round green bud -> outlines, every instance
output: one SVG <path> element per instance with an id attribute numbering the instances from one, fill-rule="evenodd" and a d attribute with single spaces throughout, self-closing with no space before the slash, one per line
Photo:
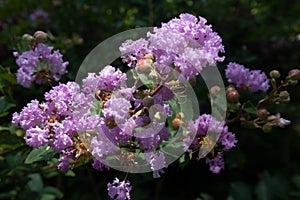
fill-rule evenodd
<path id="1" fill-rule="evenodd" d="M 269 75 L 271 76 L 269 77 L 276 79 L 280 77 L 280 72 L 277 70 L 272 70 Z"/>
<path id="2" fill-rule="evenodd" d="M 289 91 L 281 91 L 279 94 L 280 99 L 282 100 L 286 100 L 290 98 L 290 96 L 288 92 Z"/>
<path id="3" fill-rule="evenodd" d="M 22 37 L 23 40 L 30 42 L 34 41 L 34 37 L 29 34 L 24 34 Z"/>
<path id="4" fill-rule="evenodd" d="M 262 130 L 264 131 L 262 132 L 268 133 L 272 131 L 272 126 L 271 125 L 267 123 L 268 124 L 263 125 Z"/>

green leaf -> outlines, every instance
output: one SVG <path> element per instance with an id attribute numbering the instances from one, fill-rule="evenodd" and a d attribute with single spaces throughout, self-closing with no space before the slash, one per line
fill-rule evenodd
<path id="1" fill-rule="evenodd" d="M 300 175 L 295 175 L 292 179 L 293 182 L 296 187 L 300 190 Z"/>
<path id="2" fill-rule="evenodd" d="M 53 195 L 51 194 L 42 194 L 41 198 L 39 199 L 44 200 L 54 200 L 57 198 Z"/>
<path id="3" fill-rule="evenodd" d="M 251 121 L 248 121 L 250 122 L 242 122 L 241 125 L 246 128 L 252 129 L 255 128 L 260 128 L 259 125 L 258 126 L 255 122 Z"/>
<path id="4" fill-rule="evenodd" d="M 143 84 L 149 88 L 149 89 L 153 89 L 154 85 L 154 81 L 150 79 L 149 74 L 148 76 L 144 74 L 140 73 L 139 72 L 138 76 Z"/>
<path id="5" fill-rule="evenodd" d="M 69 169 L 65 174 L 67 176 L 74 177 L 76 175 L 73 171 Z"/>
<path id="6" fill-rule="evenodd" d="M 30 164 L 39 161 L 45 160 L 49 160 L 50 158 L 54 156 L 55 152 L 55 151 L 46 146 L 42 146 L 42 147 L 35 149 L 32 150 L 27 157 L 25 161 L 25 164 Z"/>
<path id="7" fill-rule="evenodd" d="M 36 173 L 33 174 L 31 174 L 27 176 L 31 179 L 27 184 L 31 191 L 33 191 L 39 193 L 42 191 L 43 187 L 43 182 L 40 174 Z"/>
<path id="8" fill-rule="evenodd" d="M 247 102 L 243 105 L 243 109 L 247 112 L 253 114 L 257 115 L 255 114 L 257 114 L 256 109 L 256 108 L 253 104 L 253 103 L 249 101 Z"/>
<path id="9" fill-rule="evenodd" d="M 15 106 L 16 105 L 8 101 L 6 97 L 5 96 L 1 96 L 3 97 L 0 97 L 0 114 L 5 112 L 9 110 L 11 108 Z"/>
<path id="10" fill-rule="evenodd" d="M 2 193 L 1 191 L 0 195 L 0 199 L 15 199 L 15 197 L 17 194 L 17 190 L 15 189 L 8 191 Z"/>
<path id="11" fill-rule="evenodd" d="M 200 197 L 194 200 L 214 200 L 214 198 L 210 195 L 206 193 L 201 193 Z"/>
<path id="12" fill-rule="evenodd" d="M 259 200 L 284 199 L 287 195 L 288 187 L 288 183 L 284 176 L 277 174 L 273 176 L 271 176 L 268 172 L 264 172 L 263 178 L 257 185 L 255 191 L 256 191 L 257 199 Z"/>
<path id="13" fill-rule="evenodd" d="M 60 199 L 63 198 L 63 193 L 58 189 L 54 187 L 50 186 L 46 186 L 43 190 L 43 192 L 42 190 L 43 195 L 50 195 Z"/>
<path id="14" fill-rule="evenodd" d="M 0 76 L 0 80 L 3 81 L 1 80 L 6 80 L 8 82 L 12 84 L 16 84 L 16 78 L 14 74 L 5 73 L 1 73 Z M 1 84 L 0 87 L 2 86 Z"/>
<path id="15" fill-rule="evenodd" d="M 235 200 L 250 200 L 252 199 L 250 190 L 249 185 L 248 187 L 245 183 L 241 182 L 235 182 L 231 184 L 231 189 L 230 196 Z"/>

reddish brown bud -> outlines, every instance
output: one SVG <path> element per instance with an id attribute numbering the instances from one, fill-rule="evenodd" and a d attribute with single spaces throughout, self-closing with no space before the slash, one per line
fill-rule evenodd
<path id="1" fill-rule="evenodd" d="M 261 110 L 257 110 L 257 114 L 260 119 L 263 119 L 261 120 L 267 119 L 269 112 L 265 109 L 259 109 Z"/>
<path id="2" fill-rule="evenodd" d="M 239 99 L 239 95 L 238 91 L 234 90 L 231 90 L 231 91 L 227 93 L 227 100 L 230 102 L 237 102 Z"/>
<path id="3" fill-rule="evenodd" d="M 234 86 L 233 85 L 229 85 L 226 89 L 226 91 L 227 93 L 231 91 L 236 90 Z"/>
<path id="4" fill-rule="evenodd" d="M 287 78 L 292 80 L 299 81 L 300 79 L 300 70 L 298 69 L 293 69 L 289 71 Z"/>
<path id="5" fill-rule="evenodd" d="M 174 118 L 172 121 L 172 127 L 177 130 L 178 128 L 179 130 L 179 127 L 183 124 L 183 120 L 178 118 Z"/>
<path id="6" fill-rule="evenodd" d="M 150 73 L 152 69 L 152 67 L 153 61 L 150 59 L 142 59 L 138 61 L 136 65 L 136 69 L 138 73 Z"/>
<path id="7" fill-rule="evenodd" d="M 34 34 L 34 36 L 37 42 L 45 42 L 46 41 L 48 37 L 47 33 L 43 32 L 44 31 L 36 31 Z"/>

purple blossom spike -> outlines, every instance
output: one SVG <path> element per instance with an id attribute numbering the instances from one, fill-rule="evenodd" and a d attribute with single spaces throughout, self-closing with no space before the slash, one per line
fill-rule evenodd
<path id="1" fill-rule="evenodd" d="M 38 127 L 34 127 L 36 128 L 29 128 L 26 132 L 25 140 L 28 145 L 33 147 L 37 148 L 41 146 L 46 145 L 49 141 L 50 135 L 47 133 L 50 131 L 46 130 L 48 129 L 44 130 Z"/>
<path id="2" fill-rule="evenodd" d="M 99 89 L 104 90 L 113 90 L 116 88 L 124 87 L 126 83 L 126 74 L 122 73 L 118 68 L 117 71 L 114 67 L 110 66 L 105 66 L 99 74 L 98 85 Z"/>
<path id="3" fill-rule="evenodd" d="M 16 62 L 19 67 L 17 74 L 17 79 L 18 83 L 25 87 L 30 87 L 31 83 L 35 82 L 39 84 L 43 84 L 48 76 L 52 77 L 55 81 L 59 81 L 63 74 L 67 73 L 66 67 L 69 63 L 63 61 L 62 56 L 58 50 L 52 51 L 54 48 L 45 44 L 39 43 L 34 49 L 23 52 L 20 56 L 18 53 L 14 53 L 16 58 Z"/>
<path id="4" fill-rule="evenodd" d="M 126 181 L 125 180 L 120 182 L 118 178 L 115 178 L 115 179 L 112 183 L 108 183 L 107 185 L 108 189 L 108 193 L 111 198 L 115 200 L 130 200 L 130 192 L 132 188 L 129 181 L 124 182 Z"/>
<path id="5" fill-rule="evenodd" d="M 107 162 L 106 160 L 101 160 L 101 161 L 95 158 L 94 157 L 92 165 L 94 169 L 99 170 L 97 171 L 102 171 L 105 169 L 103 168 L 109 169 L 109 167 L 103 164 Z"/>
<path id="6" fill-rule="evenodd" d="M 144 54 L 149 53 L 148 44 L 149 42 L 146 40 L 142 38 L 137 40 L 136 41 L 128 40 L 123 43 L 122 44 L 119 49 L 121 53 L 123 61 L 127 63 L 129 67 L 135 67 L 136 64 L 138 60 L 140 60 L 143 56 Z"/>
<path id="7" fill-rule="evenodd" d="M 237 142 L 237 141 L 234 134 L 233 133 L 228 131 L 228 127 L 226 126 L 225 126 L 220 136 L 218 141 L 223 145 L 223 150 L 226 151 L 227 151 L 233 148 Z"/>
<path id="8" fill-rule="evenodd" d="M 26 130 L 32 127 L 35 127 L 38 123 L 43 122 L 46 118 L 47 117 L 45 111 L 42 109 L 37 100 L 33 100 L 29 103 L 28 103 L 26 107 L 25 106 L 19 114 L 15 112 L 13 115 L 13 117 L 12 121 L 15 126 L 20 125 L 21 127 L 22 128 Z"/>
<path id="9" fill-rule="evenodd" d="M 66 172 L 68 169 L 70 164 L 70 160 L 73 159 L 74 159 L 74 150 L 76 149 L 67 149 L 69 150 L 65 150 L 62 152 L 63 154 L 59 159 L 58 163 L 57 164 L 57 168 L 63 172 Z"/>
<path id="10" fill-rule="evenodd" d="M 229 83 L 234 83 L 239 87 L 245 85 L 250 87 L 250 91 L 255 92 L 259 91 L 260 90 L 264 92 L 265 92 L 269 89 L 270 85 L 269 86 L 269 81 L 265 73 L 259 70 L 250 70 L 242 65 L 232 62 L 231 62 L 227 65 L 227 69 L 225 70 L 226 76 L 228 80 Z"/>
<path id="11" fill-rule="evenodd" d="M 148 154 L 146 154 L 146 158 L 147 162 L 151 165 L 151 169 L 153 172 L 154 177 L 159 178 L 162 173 L 164 172 L 163 169 L 167 167 L 165 159 L 165 154 L 159 151 L 160 152 L 151 152 Z"/>
<path id="12" fill-rule="evenodd" d="M 222 153 L 218 153 L 215 157 L 211 159 L 209 158 L 206 159 L 206 164 L 210 165 L 209 166 L 210 171 L 216 174 L 219 174 L 222 169 L 224 169 L 224 162 Z"/>
<path id="13" fill-rule="evenodd" d="M 35 10 L 30 14 L 29 18 L 32 20 L 36 20 L 41 19 L 45 21 L 45 22 L 49 21 L 48 14 L 48 13 L 43 10 L 39 9 L 36 10 Z"/>
<path id="14" fill-rule="evenodd" d="M 206 114 L 204 114 L 200 116 L 199 115 L 198 119 L 189 121 L 188 124 L 188 132 L 193 133 L 191 134 L 196 136 L 193 139 L 191 135 L 187 135 L 183 140 L 183 145 L 184 151 L 188 151 L 188 149 L 196 150 L 200 147 L 199 144 L 198 137 L 202 137 L 207 135 L 206 134 L 210 131 L 217 134 L 216 136 L 218 140 L 216 142 L 221 144 L 223 147 L 224 152 L 233 148 L 237 142 L 237 141 L 234 134 L 233 133 L 228 131 L 228 127 L 224 125 L 224 122 L 220 122 L 210 115 Z"/>

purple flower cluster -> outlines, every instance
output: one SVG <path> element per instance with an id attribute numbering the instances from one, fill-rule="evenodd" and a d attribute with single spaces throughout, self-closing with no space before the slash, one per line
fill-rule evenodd
<path id="1" fill-rule="evenodd" d="M 217 140 L 217 146 L 221 147 L 222 151 L 227 151 L 233 148 L 237 142 L 235 136 L 232 132 L 228 131 L 228 127 L 223 125 L 225 124 L 218 121 L 210 115 L 206 114 L 202 114 L 198 119 L 189 121 L 187 129 L 187 133 L 193 133 L 191 134 L 196 136 L 193 138 L 188 134 L 183 140 L 183 146 L 185 151 L 189 151 L 190 148 L 193 151 L 198 150 L 201 146 L 201 141 L 205 140 L 205 136 L 207 135 L 208 131 L 212 131 L 218 135 Z M 220 169 L 224 169 L 224 163 L 222 158 L 222 154 L 223 153 L 219 152 L 218 157 L 211 159 L 207 158 L 206 163 L 210 165 L 210 170 L 215 173 L 219 173 Z"/>
<path id="2" fill-rule="evenodd" d="M 219 174 L 222 169 L 224 169 L 224 161 L 222 153 L 219 152 L 216 156 L 211 159 L 209 158 L 206 159 L 206 164 L 210 165 L 209 166 L 210 171 L 211 171 L 216 174 Z"/>
<path id="3" fill-rule="evenodd" d="M 206 162 L 213 173 L 219 173 L 224 167 L 223 152 L 232 149 L 237 143 L 234 133 L 230 132 L 224 121 L 220 122 L 210 115 L 204 114 L 193 120 L 188 121 L 184 119 L 184 113 L 179 112 L 175 104 L 179 102 L 175 94 L 177 87 L 177 92 L 182 94 L 186 91 L 179 91 L 180 77 L 187 79 L 193 78 L 199 74 L 203 68 L 222 62 L 225 58 L 218 55 L 224 51 L 221 39 L 203 17 L 198 18 L 189 14 L 182 14 L 177 18 L 162 24 L 161 28 L 155 28 L 153 33 L 147 35 L 148 40 L 126 41 L 120 48 L 123 60 L 134 70 L 134 85 L 129 87 L 126 84 L 127 78 L 126 74 L 111 66 L 106 66 L 98 74 L 90 73 L 82 82 L 82 89 L 76 82 L 70 82 L 53 87 L 50 91 L 45 93 L 45 102 L 41 103 L 34 99 L 19 113 L 14 113 L 12 122 L 26 130 L 25 140 L 28 145 L 36 148 L 46 145 L 61 154 L 57 166 L 61 171 L 65 171 L 69 168 L 70 162 L 75 161 L 85 152 L 93 156 L 92 166 L 101 172 L 112 160 L 120 163 L 131 162 L 131 155 L 137 153 L 149 166 L 155 177 L 160 177 L 167 166 L 168 157 L 161 150 L 170 140 L 174 146 L 182 151 L 181 143 L 185 152 L 194 152 L 199 151 L 205 142 L 210 142 L 209 134 L 214 132 L 216 141 L 212 143 L 213 149 L 206 158 Z M 57 82 L 66 71 L 67 62 L 63 62 L 61 54 L 45 44 L 38 44 L 35 48 L 20 55 L 16 54 L 18 67 L 17 81 L 25 87 L 29 87 L 32 82 L 43 83 L 44 79 L 40 75 L 50 76 Z M 229 63 L 226 73 L 229 82 L 234 83 L 239 87 L 246 85 L 254 92 L 261 90 L 266 91 L 269 87 L 269 83 L 265 74 L 259 70 L 250 70 L 241 65 L 234 63 Z M 108 183 L 108 193 L 111 198 L 119 200 L 130 199 L 131 186 L 129 181 L 120 181 L 117 177 L 112 183 Z M 177 130 L 174 121 L 180 123 L 184 138 L 172 140 Z M 291 122 L 277 115 L 275 120 L 278 126 L 283 127 Z M 171 67 L 181 73 L 179 79 L 173 80 L 170 73 Z M 125 152 L 122 158 L 116 155 L 121 152 Z M 137 73 L 145 76 L 135 77 Z M 141 88 L 138 83 L 145 83 Z M 88 139 L 83 138 L 88 135 Z"/>
<path id="4" fill-rule="evenodd" d="M 222 62 L 225 58 L 219 56 L 219 52 L 224 52 L 224 48 L 222 44 L 222 40 L 217 33 L 213 31 L 210 25 L 206 25 L 207 20 L 201 17 L 198 19 L 194 16 L 190 14 L 182 14 L 177 18 L 173 19 L 167 23 L 162 23 L 162 28 L 154 28 L 154 33 L 148 33 L 147 38 L 148 36 L 149 41 L 142 39 L 135 41 L 130 40 L 122 44 L 120 51 L 125 62 L 134 67 L 134 63 L 144 55 L 142 54 L 151 53 L 155 56 L 155 65 L 158 71 L 165 74 L 169 73 L 171 65 L 173 65 L 178 68 L 184 78 L 189 79 L 194 77 L 199 74 L 202 69 L 207 66 L 214 65 L 218 62 Z"/>
<path id="5" fill-rule="evenodd" d="M 101 122 L 100 116 L 90 115 L 89 113 L 89 109 L 93 99 L 81 92 L 78 84 L 74 82 L 69 82 L 66 84 L 61 84 L 52 88 L 49 92 L 45 93 L 45 98 L 46 102 L 40 104 L 37 100 L 33 100 L 25 107 L 24 107 L 20 113 L 14 113 L 12 121 L 15 125 L 19 125 L 26 130 L 25 140 L 29 146 L 37 148 L 41 146 L 47 145 L 56 151 L 62 153 L 62 155 L 59 160 L 58 168 L 64 171 L 68 168 L 70 159 L 74 159 L 77 148 L 76 144 L 79 144 L 77 133 L 96 128 Z"/>
<path id="6" fill-rule="evenodd" d="M 164 173 L 163 169 L 167 167 L 165 159 L 165 155 L 161 152 L 152 152 L 148 154 L 150 155 L 145 154 L 148 156 L 146 158 L 148 163 L 150 163 L 151 167 L 151 169 L 155 178 L 159 178 L 162 173 Z"/>
<path id="7" fill-rule="evenodd" d="M 269 86 L 269 81 L 265 73 L 259 70 L 248 70 L 250 69 L 244 67 L 243 65 L 232 62 L 227 65 L 227 68 L 225 72 L 229 83 L 234 83 L 239 87 L 243 86 L 244 85 L 250 87 L 250 91 L 255 92 L 259 91 L 260 90 L 265 92 L 269 89 L 270 85 Z"/>
<path id="8" fill-rule="evenodd" d="M 40 19 L 46 22 L 50 21 L 49 20 L 48 15 L 48 13 L 43 10 L 39 9 L 35 10 L 31 13 L 29 17 L 30 19 L 36 21 L 34 20 L 38 20 Z"/>
<path id="9" fill-rule="evenodd" d="M 108 193 L 111 198 L 115 200 L 129 200 L 130 198 L 130 193 L 131 189 L 132 189 L 129 181 L 124 182 L 126 181 L 125 180 L 120 182 L 118 178 L 114 178 L 116 179 L 111 183 L 108 183 L 107 185 L 108 189 Z"/>
<path id="10" fill-rule="evenodd" d="M 32 82 L 40 84 L 44 83 L 47 78 L 52 78 L 58 82 L 63 74 L 67 73 L 66 66 L 70 63 L 62 61 L 62 56 L 58 50 L 52 51 L 54 47 L 51 47 L 45 44 L 39 43 L 34 49 L 23 52 L 20 56 L 16 51 L 14 54 L 16 58 L 16 62 L 19 67 L 17 74 L 17 82 L 23 86 L 29 88 Z"/>

